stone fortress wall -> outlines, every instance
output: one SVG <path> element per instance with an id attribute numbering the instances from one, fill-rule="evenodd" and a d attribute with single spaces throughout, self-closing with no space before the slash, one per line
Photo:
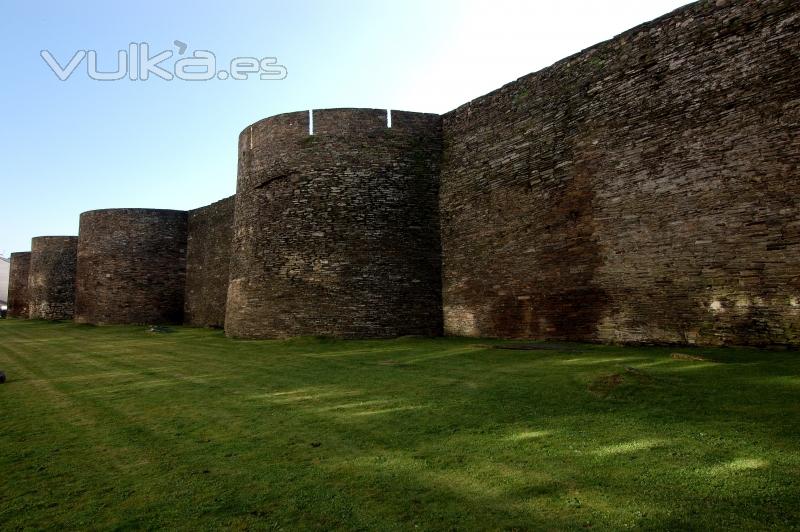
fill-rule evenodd
<path id="1" fill-rule="evenodd" d="M 15 252 L 10 255 L 9 289 L 8 312 L 8 316 L 16 318 L 29 318 L 29 306 L 28 283 L 31 253 L 29 252 Z"/>
<path id="2" fill-rule="evenodd" d="M 93 323 L 178 323 L 225 328 L 227 335 L 245 337 L 312 335 L 383 337 L 412 334 L 662 343 L 800 345 L 800 43 L 800 2 L 785 0 L 739 1 L 701 0 L 524 77 L 442 116 L 394 111 L 388 128 L 386 110 L 334 109 L 313 111 L 313 135 L 308 112 L 282 114 L 256 122 L 240 133 L 237 196 L 188 212 L 125 209 L 83 213 L 78 257 L 78 320 Z M 169 222 L 148 219 L 160 212 L 174 212 Z M 127 212 L 127 219 L 112 219 L 114 211 Z"/>
<path id="3" fill-rule="evenodd" d="M 187 213 L 183 211 L 152 209 L 108 209 L 84 212 L 80 217 L 75 321 L 92 324 L 139 324 L 160 323 L 179 324 L 183 322 L 184 290 L 186 273 Z"/>
<path id="4" fill-rule="evenodd" d="M 231 240 L 233 235 L 234 195 L 204 207 L 192 210 L 188 213 L 184 315 L 184 323 L 191 326 L 222 328 L 225 322 L 225 308 L 228 288 Z"/>
<path id="5" fill-rule="evenodd" d="M 387 127 L 387 110 L 334 109 L 313 111 L 314 135 L 309 135 L 309 113 L 291 113 L 262 120 L 245 129 L 239 137 L 240 158 L 226 326 L 228 334 L 244 337 L 279 337 L 309 335 L 352 337 L 382 337 L 441 334 L 440 254 L 438 216 L 438 182 L 441 147 L 441 118 L 437 115 L 393 112 L 391 128 Z"/>
<path id="6" fill-rule="evenodd" d="M 74 314 L 76 265 L 78 237 L 72 236 L 41 236 L 32 238 L 28 282 L 28 305 L 29 317 L 33 319 L 60 320 L 72 319 Z"/>
<path id="7" fill-rule="evenodd" d="M 800 2 L 779 0 L 751 2 L 698 2 L 516 81 L 444 115 L 445 142 L 441 193 L 445 326 L 448 334 L 611 341 L 644 341 L 718 343 L 800 343 Z"/>

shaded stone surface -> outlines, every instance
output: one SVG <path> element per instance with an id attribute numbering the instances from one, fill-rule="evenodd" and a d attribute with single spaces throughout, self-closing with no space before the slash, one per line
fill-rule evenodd
<path id="1" fill-rule="evenodd" d="M 230 252 L 233 233 L 234 195 L 207 206 L 189 211 L 188 216 L 187 262 L 184 313 L 184 322 L 188 325 L 203 327 L 224 327 L 225 310 L 229 277 Z"/>
<path id="2" fill-rule="evenodd" d="M 386 110 L 358 109 L 314 110 L 314 136 L 308 136 L 308 112 L 284 114 L 261 120 L 242 131 L 239 141 L 239 161 L 230 282 L 227 301 L 226 334 L 242 337 L 281 337 L 305 335 L 348 337 L 389 337 L 410 334 L 436 335 L 441 333 L 440 252 L 438 218 L 438 182 L 441 147 L 441 121 L 439 115 L 393 112 L 392 128 L 387 127 Z"/>
<path id="3" fill-rule="evenodd" d="M 62 320 L 73 319 L 75 296 L 76 257 L 78 237 L 72 236 L 42 236 L 32 238 L 28 285 L 29 317 L 33 319 Z"/>
<path id="4" fill-rule="evenodd" d="M 445 332 L 458 335 L 601 341 L 763 345 L 800 343 L 800 65 L 800 2 L 768 0 L 756 2 L 697 2 L 520 79 L 444 115 L 441 202 Z"/>
<path id="5" fill-rule="evenodd" d="M 31 252 L 14 252 L 10 256 L 8 316 L 16 318 L 29 318 L 29 300 L 28 281 L 30 269 L 30 264 Z"/>
<path id="6" fill-rule="evenodd" d="M 81 213 L 79 234 L 76 300 L 76 321 L 80 323 L 103 324 L 180 324 L 183 320 L 184 293 L 186 266 L 187 216 L 185 211 L 150 209 L 108 209 Z"/>

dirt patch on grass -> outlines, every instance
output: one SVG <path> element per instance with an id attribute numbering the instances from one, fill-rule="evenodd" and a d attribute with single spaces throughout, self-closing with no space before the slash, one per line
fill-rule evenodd
<path id="1" fill-rule="evenodd" d="M 710 360 L 702 356 L 698 355 L 694 355 L 682 353 L 674 352 L 669 356 L 673 359 L 679 360 L 694 361 L 698 361 L 709 362 Z"/>
<path id="2" fill-rule="evenodd" d="M 626 374 L 631 376 L 641 382 L 651 382 L 655 379 L 653 377 L 644 371 L 630 366 L 625 366 L 625 370 Z"/>
<path id="3" fill-rule="evenodd" d="M 622 383 L 624 379 L 622 375 L 618 373 L 613 373 L 615 374 L 604 375 L 591 382 L 588 387 L 589 392 L 598 397 L 606 397 L 617 387 Z"/>
<path id="4" fill-rule="evenodd" d="M 598 397 L 604 398 L 608 396 L 627 379 L 633 379 L 640 384 L 649 384 L 656 380 L 653 376 L 640 369 L 629 366 L 624 366 L 624 372 L 603 375 L 590 382 L 588 386 L 588 391 Z"/>
<path id="5" fill-rule="evenodd" d="M 496 349 L 530 351 L 554 351 L 569 352 L 574 350 L 573 346 L 569 346 L 562 344 L 544 343 L 516 343 L 514 344 L 507 344 L 493 345 L 492 348 Z"/>

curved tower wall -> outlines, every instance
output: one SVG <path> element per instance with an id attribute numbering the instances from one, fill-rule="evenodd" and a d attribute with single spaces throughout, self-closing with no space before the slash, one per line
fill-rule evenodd
<path id="1" fill-rule="evenodd" d="M 8 313 L 9 317 L 22 318 L 29 318 L 29 300 L 28 283 L 30 268 L 31 252 L 15 252 L 10 254 L 9 290 Z"/>
<path id="2" fill-rule="evenodd" d="M 187 213 L 183 211 L 152 209 L 109 209 L 85 212 L 80 215 L 75 321 L 94 324 L 182 324 L 186 260 Z"/>
<path id="3" fill-rule="evenodd" d="M 239 163 L 230 279 L 225 326 L 228 335 L 240 337 L 283 337 L 305 335 L 348 337 L 387 337 L 410 334 L 435 335 L 441 333 L 440 242 L 437 210 L 441 143 L 441 118 L 437 115 L 393 111 L 393 127 L 387 128 L 386 110 L 360 109 L 314 110 L 314 135 L 308 135 L 308 112 L 283 114 L 259 121 L 244 130 L 239 137 Z"/>
<path id="4" fill-rule="evenodd" d="M 233 229 L 234 197 L 232 196 L 207 206 L 189 211 L 188 218 L 187 262 L 184 310 L 184 324 L 202 327 L 223 327 L 224 323 L 229 275 L 230 251 Z"/>
<path id="5" fill-rule="evenodd" d="M 77 237 L 73 236 L 43 236 L 33 238 L 31 242 L 31 251 L 28 283 L 29 317 L 34 319 L 63 320 L 72 319 L 74 313 Z"/>

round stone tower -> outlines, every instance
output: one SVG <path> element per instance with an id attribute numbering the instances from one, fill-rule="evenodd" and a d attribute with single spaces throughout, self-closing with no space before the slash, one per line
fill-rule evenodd
<path id="1" fill-rule="evenodd" d="M 183 211 L 152 209 L 107 209 L 84 212 L 80 217 L 75 318 L 77 322 L 96 324 L 178 324 L 182 322 L 186 261 L 187 213 Z"/>
<path id="2" fill-rule="evenodd" d="M 74 312 L 77 236 L 42 236 L 32 238 L 28 284 L 29 316 L 34 319 L 63 320 L 72 319 Z"/>
<path id="3" fill-rule="evenodd" d="M 8 313 L 10 317 L 29 319 L 29 295 L 28 286 L 31 256 L 31 252 L 16 252 L 10 254 L 9 290 Z"/>
<path id="4" fill-rule="evenodd" d="M 230 278 L 225 327 L 229 336 L 270 338 L 303 335 L 347 337 L 391 337 L 401 335 L 437 335 L 442 333 L 439 224 L 437 210 L 441 145 L 441 118 L 437 115 L 393 111 L 391 127 L 387 124 L 387 111 L 370 109 L 334 109 L 313 111 L 313 134 L 309 134 L 309 112 L 289 113 L 267 118 L 248 127 L 239 136 L 239 163 Z"/>

